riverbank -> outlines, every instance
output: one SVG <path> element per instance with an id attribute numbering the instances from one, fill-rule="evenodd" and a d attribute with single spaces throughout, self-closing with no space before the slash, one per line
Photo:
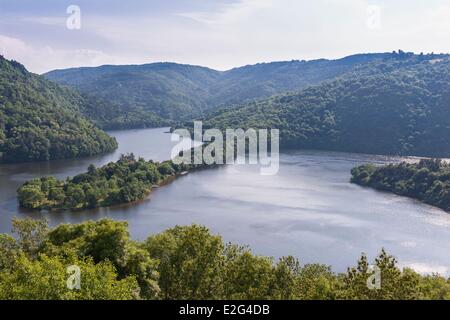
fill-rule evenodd
<path id="1" fill-rule="evenodd" d="M 369 164 L 353 168 L 351 182 L 379 190 L 391 192 L 395 194 L 415 199 L 444 210 L 450 213 L 450 165 L 439 159 L 423 159 L 416 163 L 410 163 L 404 162 L 397 164 L 392 164 L 385 166 L 377 166 Z"/>

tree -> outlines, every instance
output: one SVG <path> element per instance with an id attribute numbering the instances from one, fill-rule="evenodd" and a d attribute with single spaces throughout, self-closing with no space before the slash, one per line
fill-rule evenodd
<path id="1" fill-rule="evenodd" d="M 304 300 L 332 300 L 336 299 L 337 294 L 340 282 L 332 271 L 329 266 L 318 264 L 306 264 L 300 271 L 299 275 L 296 280 L 297 292 L 297 298 Z"/>
<path id="2" fill-rule="evenodd" d="M 99 201 L 99 194 L 96 189 L 90 188 L 86 190 L 85 195 L 86 193 L 86 197 L 87 207 L 90 208 L 94 208 L 98 207 Z"/>
<path id="3" fill-rule="evenodd" d="M 13 228 L 12 231 L 16 235 L 18 239 L 18 243 L 24 253 L 30 257 L 36 257 L 37 254 L 40 248 L 44 243 L 47 238 L 48 232 L 49 232 L 48 223 L 46 220 L 37 220 L 29 218 L 21 219 L 13 218 L 12 223 Z"/>
<path id="4" fill-rule="evenodd" d="M 33 209 L 41 207 L 45 202 L 46 196 L 41 190 L 40 185 L 29 184 L 21 187 L 18 191 L 18 199 L 21 206 L 25 208 Z"/>
<path id="5" fill-rule="evenodd" d="M 15 262 L 19 255 L 20 255 L 21 249 L 15 238 L 9 235 L 5 234 L 0 234 L 0 272 L 6 270 L 13 270 Z"/>
<path id="6" fill-rule="evenodd" d="M 272 260 L 266 257 L 260 257 L 252 255 L 248 249 L 236 246 L 229 246 L 226 251 L 226 268 L 224 272 L 225 291 L 225 296 L 229 299 L 261 300 L 268 299 L 272 296 L 273 273 Z"/>
<path id="7" fill-rule="evenodd" d="M 363 300 L 370 299 L 380 299 L 384 300 L 399 299 L 403 300 L 408 299 L 418 299 L 418 287 L 420 276 L 411 270 L 407 269 L 402 272 L 397 266 L 397 260 L 392 256 L 387 254 L 384 248 L 375 260 L 373 265 L 379 268 L 381 279 L 381 285 L 379 289 L 370 289 L 367 285 L 367 280 L 372 273 L 369 269 L 369 264 L 365 255 L 363 255 L 358 262 L 357 266 L 349 269 L 343 280 L 344 282 L 343 299 L 359 299 Z"/>
<path id="8" fill-rule="evenodd" d="M 298 298 L 297 287 L 297 279 L 300 275 L 301 268 L 300 264 L 298 260 L 291 256 L 289 257 L 282 257 L 276 265 L 273 270 L 274 276 L 272 281 L 273 283 L 273 291 L 271 294 L 271 299 L 291 300 Z"/>
<path id="9" fill-rule="evenodd" d="M 81 186 L 77 185 L 69 185 L 66 192 L 65 199 L 65 206 L 72 208 L 83 207 L 85 200 L 85 194 Z"/>
<path id="10" fill-rule="evenodd" d="M 120 276 L 125 277 L 128 275 L 134 275 L 140 287 L 140 294 L 142 298 L 149 299 L 154 299 L 160 296 L 160 290 L 158 282 L 159 278 L 158 269 L 158 260 L 152 259 L 149 253 L 141 244 L 131 242 L 126 246 L 125 260 L 123 264 L 118 267 L 119 273 Z"/>
<path id="11" fill-rule="evenodd" d="M 57 203 L 60 204 L 64 203 L 65 195 L 64 191 L 62 187 L 54 187 L 49 190 L 49 192 L 48 199 Z"/>
<path id="12" fill-rule="evenodd" d="M 96 175 L 97 171 L 96 167 L 94 166 L 96 165 L 91 164 L 90 166 L 89 164 L 88 171 L 87 169 L 88 174 L 94 176 L 92 175 Z"/>
<path id="13" fill-rule="evenodd" d="M 103 299 L 111 299 L 115 300 L 126 299 L 134 299 L 139 297 L 139 287 L 134 277 L 127 277 L 121 280 L 117 280 L 117 275 L 114 267 L 108 262 L 102 262 L 98 264 L 94 264 L 91 259 L 66 261 L 59 257 L 49 257 L 41 254 L 37 260 L 31 260 L 23 255 L 17 259 L 13 270 L 5 271 L 0 271 L 0 299 L 5 300 L 17 300 L 21 299 L 30 300 L 43 300 L 92 299 L 98 300 Z M 67 267 L 71 265 L 76 265 L 81 269 L 81 274 L 80 290 L 73 289 L 73 290 L 67 288 L 67 278 L 68 280 Z"/>
<path id="14" fill-rule="evenodd" d="M 156 236 L 150 236 L 147 240 L 145 246 L 149 252 L 151 257 L 160 261 L 158 270 L 159 272 L 159 285 L 161 289 L 161 296 L 166 299 L 210 299 L 222 297 L 221 278 L 221 274 L 223 271 L 223 259 L 222 255 L 224 248 L 222 241 L 220 237 L 210 235 L 207 228 L 194 225 L 189 227 L 176 227 Z"/>
<path id="15" fill-rule="evenodd" d="M 49 244 L 43 252 L 49 254 L 63 256 L 69 256 L 74 255 L 80 259 L 88 258 L 92 259 L 94 263 L 99 263 L 103 261 L 110 261 L 116 269 L 118 273 L 119 278 L 124 278 L 130 276 L 134 276 L 139 284 L 141 297 L 149 299 L 155 298 L 159 295 L 158 276 L 157 268 L 158 262 L 150 257 L 149 252 L 142 247 L 142 244 L 130 241 L 126 222 L 120 222 L 104 219 L 95 222 L 91 221 L 76 225 L 63 224 L 52 230 L 49 234 Z"/>
<path id="16" fill-rule="evenodd" d="M 158 171 L 159 171 L 161 175 L 171 175 L 175 174 L 175 172 L 173 168 L 170 164 L 171 163 L 165 162 L 158 167 Z"/>

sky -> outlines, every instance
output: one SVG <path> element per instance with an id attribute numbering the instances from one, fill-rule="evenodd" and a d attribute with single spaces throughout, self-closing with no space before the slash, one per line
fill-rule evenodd
<path id="1" fill-rule="evenodd" d="M 387 52 L 400 49 L 404 51 L 446 53 L 450 52 L 450 1 L 445 0 L 219 0 L 31 0 L 0 0 L 0 54 L 23 63 L 32 72 L 41 73 L 56 69 L 84 66 L 96 66 L 106 64 L 139 64 L 163 61 L 200 65 L 220 70 L 256 63 L 297 59 L 338 58 L 357 53 L 378 52 Z"/>

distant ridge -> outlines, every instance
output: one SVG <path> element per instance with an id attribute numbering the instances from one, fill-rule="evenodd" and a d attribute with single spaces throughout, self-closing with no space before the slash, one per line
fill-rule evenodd
<path id="1" fill-rule="evenodd" d="M 106 65 L 98 67 L 86 67 L 57 70 L 44 74 L 46 78 L 77 89 L 84 95 L 101 102 L 104 107 L 113 109 L 110 113 L 104 110 L 102 120 L 96 119 L 93 113 L 92 120 L 105 128 L 126 128 L 156 126 L 182 121 L 201 116 L 208 112 L 217 108 L 251 101 L 290 91 L 296 91 L 340 76 L 359 66 L 376 61 L 395 58 L 397 53 L 372 53 L 368 54 L 358 54 L 335 60 L 320 59 L 308 61 L 298 60 L 263 63 L 236 68 L 226 71 L 218 71 L 203 67 L 166 62 L 153 63 L 140 65 Z"/>
<path id="2" fill-rule="evenodd" d="M 40 76 L 28 72 L 23 65 L 15 61 L 9 61 L 0 55 L 0 162 L 14 162 L 35 161 L 81 157 L 112 151 L 117 148 L 117 142 L 95 126 L 82 115 L 83 110 L 88 108 L 85 99 L 75 91 L 58 85 Z"/>
<path id="3" fill-rule="evenodd" d="M 352 70 L 337 77 L 299 91 L 274 96 L 231 108 L 220 108 L 204 117 L 204 127 L 224 128 L 229 127 L 252 128 L 275 128 L 280 130 L 281 146 L 285 148 L 319 149 L 376 154 L 412 156 L 450 157 L 450 60 L 448 55 L 416 55 L 409 53 L 399 52 L 389 58 L 355 66 Z"/>

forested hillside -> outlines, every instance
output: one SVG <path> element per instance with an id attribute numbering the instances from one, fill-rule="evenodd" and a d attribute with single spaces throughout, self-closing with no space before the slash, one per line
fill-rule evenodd
<path id="1" fill-rule="evenodd" d="M 305 89 L 299 92 L 276 96 L 230 109 L 221 109 L 209 116 L 204 123 L 205 127 L 280 128 L 282 148 L 308 148 L 370 153 L 427 156 L 450 156 L 450 64 L 449 57 L 444 55 L 416 55 L 401 53 L 390 58 L 360 66 L 338 78 Z"/>
<path id="2" fill-rule="evenodd" d="M 115 102 L 109 101 L 108 99 L 99 97 L 94 94 L 83 94 L 82 97 L 83 102 L 81 110 L 82 114 L 99 127 L 106 130 L 117 130 L 135 128 L 160 127 L 170 126 L 174 123 L 168 119 L 164 119 L 152 112 L 148 112 L 143 110 L 129 110 L 125 107 Z"/>
<path id="3" fill-rule="evenodd" d="M 421 275 L 408 268 L 400 269 L 396 259 L 382 250 L 373 263 L 381 272 L 381 289 L 371 291 L 366 284 L 371 273 L 368 259 L 364 254 L 354 267 L 350 267 L 347 272 L 340 274 L 333 272 L 329 266 L 320 264 L 302 264 L 292 256 L 284 257 L 275 262 L 272 258 L 253 254 L 249 248 L 225 242 L 220 236 L 211 234 L 207 228 L 198 225 L 178 226 L 150 236 L 144 241 L 133 241 L 130 237 L 127 223 L 109 220 L 90 221 L 79 224 L 64 224 L 50 230 L 44 220 L 14 220 L 13 225 L 14 237 L 8 234 L 0 234 L 0 299 L 58 300 L 77 299 L 176 299 L 180 300 L 201 299 L 255 300 L 278 299 L 327 300 L 350 299 L 382 299 L 393 300 L 416 299 L 450 299 L 450 281 L 444 277 L 437 275 Z M 80 290 L 67 289 L 67 266 L 77 265 L 82 270 Z"/>
<path id="4" fill-rule="evenodd" d="M 429 160 L 422 160 L 418 163 L 413 164 L 404 162 L 385 166 L 377 166 L 370 164 L 357 167 L 352 170 L 352 182 L 380 190 L 392 192 L 396 194 L 417 199 L 431 205 L 450 211 L 450 165 L 442 160 L 435 159 Z"/>
<path id="5" fill-rule="evenodd" d="M 181 121 L 191 122 L 193 118 L 205 120 L 205 127 L 277 128 L 281 130 L 282 148 L 305 148 L 388 154 L 428 156 L 450 156 L 450 103 L 450 63 L 448 55 L 417 55 L 400 51 L 386 54 L 363 54 L 351 56 L 338 60 L 328 60 L 277 62 L 243 67 L 222 72 L 200 67 L 163 63 L 138 66 L 106 66 L 95 68 L 80 68 L 50 72 L 46 76 L 61 83 L 77 87 L 84 94 L 87 104 L 84 112 L 100 125 L 107 128 L 124 128 L 168 125 Z M 289 90 L 293 92 L 274 95 Z"/>
<path id="6" fill-rule="evenodd" d="M 0 56 L 0 162 L 10 162 L 33 161 L 79 157 L 92 155 L 111 151 L 118 147 L 115 140 L 96 127 L 81 114 L 81 110 L 87 108 L 85 99 L 71 89 L 63 88 L 37 75 L 30 73 L 20 63 L 13 61 L 9 61 Z"/>
<path id="7" fill-rule="evenodd" d="M 390 58 L 394 55 L 391 53 L 358 54 L 335 60 L 320 59 L 307 61 L 303 60 L 302 61 L 296 60 L 279 62 L 263 63 L 237 68 L 224 72 L 217 83 L 210 90 L 211 97 L 207 100 L 210 107 L 221 106 L 229 107 L 231 105 L 241 103 L 250 100 L 258 99 L 290 91 L 298 91 L 311 85 L 317 84 L 344 74 L 353 69 L 371 62 Z"/>
<path id="8" fill-rule="evenodd" d="M 91 99 L 100 99 L 101 103 L 94 103 L 94 109 L 98 110 L 104 115 L 99 118 L 96 111 L 89 114 L 92 120 L 106 128 L 125 128 L 158 126 L 181 120 L 189 120 L 219 106 L 227 106 L 294 90 L 299 90 L 308 86 L 343 74 L 361 65 L 391 57 L 391 53 L 385 54 L 360 54 L 337 60 L 329 60 L 297 61 L 277 62 L 252 65 L 221 72 L 202 67 L 169 63 L 158 63 L 142 65 L 118 66 L 104 66 L 92 68 L 77 68 L 53 71 L 43 75 L 49 79 L 76 88 Z M 95 107 L 97 105 L 103 105 L 103 111 Z"/>
<path id="9" fill-rule="evenodd" d="M 154 124 L 150 121 L 139 123 L 126 122 L 122 123 L 114 118 L 112 119 L 116 127 L 134 127 L 157 126 L 163 121 L 184 119 L 201 114 L 206 107 L 206 102 L 209 88 L 219 76 L 220 72 L 201 67 L 168 63 L 154 63 L 156 64 L 121 66 L 103 66 L 96 68 L 78 68 L 51 72 L 43 75 L 49 79 L 65 85 L 70 85 L 89 97 L 104 100 L 107 114 L 111 105 L 121 109 L 123 118 L 135 115 L 154 119 Z"/>

